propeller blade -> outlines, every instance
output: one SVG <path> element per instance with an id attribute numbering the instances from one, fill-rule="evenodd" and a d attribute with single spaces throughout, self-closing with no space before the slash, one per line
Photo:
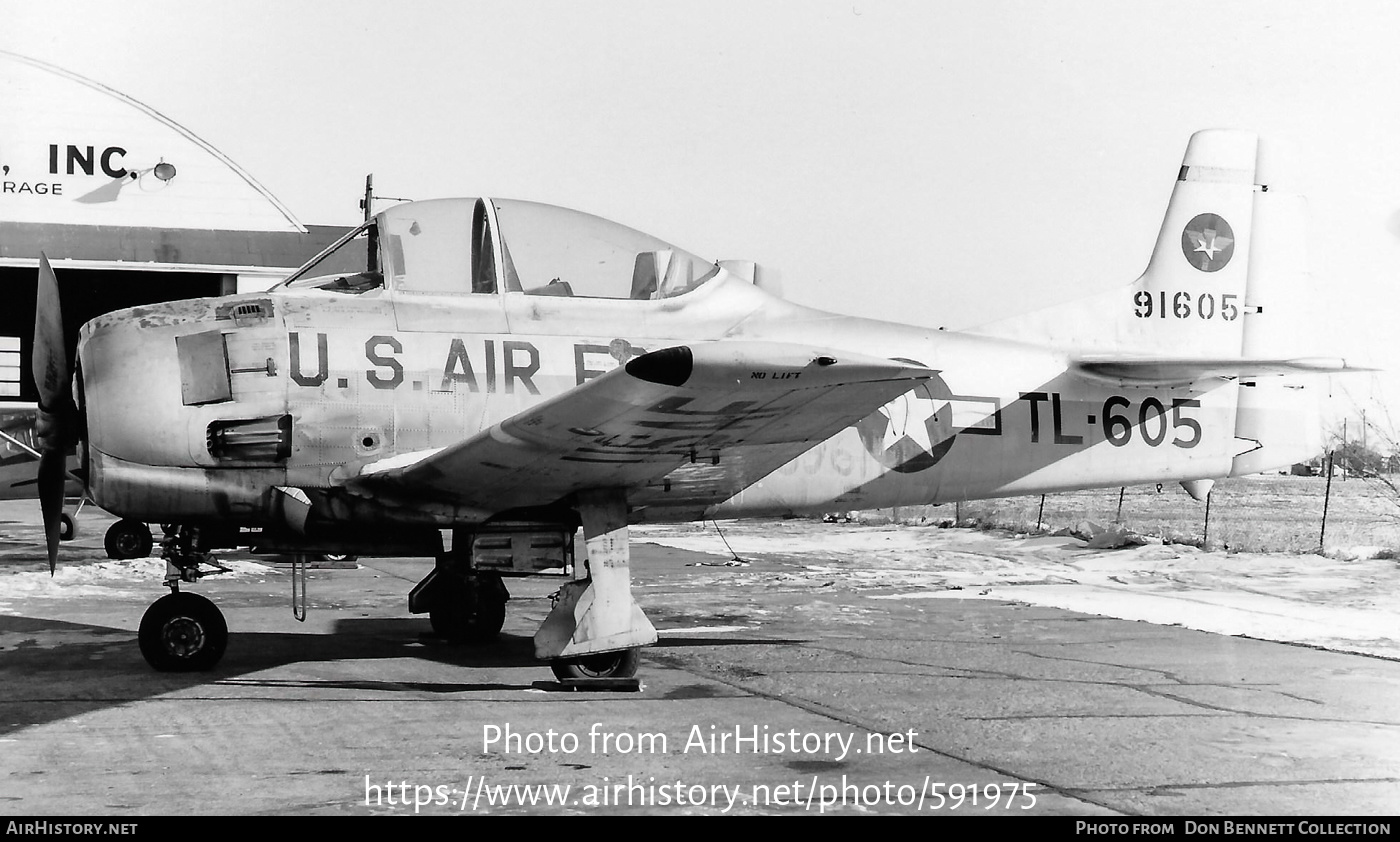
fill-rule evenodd
<path id="1" fill-rule="evenodd" d="M 45 451 L 42 455 L 39 463 L 37 484 L 45 532 L 48 557 L 51 575 L 55 572 L 60 539 L 61 521 L 63 512 L 64 490 L 67 478 L 65 453 L 56 451 Z"/>
<path id="2" fill-rule="evenodd" d="M 36 319 L 32 361 L 32 372 L 39 395 L 39 408 L 36 416 L 35 433 L 40 455 L 37 482 L 51 574 L 55 572 L 67 472 L 67 454 L 76 442 L 78 413 L 71 394 L 73 368 L 68 354 L 56 277 L 45 255 L 41 253 L 37 293 Z"/>
<path id="3" fill-rule="evenodd" d="M 45 255 L 41 252 L 36 305 L 36 316 L 32 363 L 32 373 L 39 392 L 41 409 L 52 413 L 64 403 L 71 405 L 71 392 L 72 369 L 67 352 L 57 279 Z"/>

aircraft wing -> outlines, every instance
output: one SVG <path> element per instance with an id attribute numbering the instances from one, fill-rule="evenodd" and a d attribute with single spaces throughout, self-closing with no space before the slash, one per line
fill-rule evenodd
<path id="1" fill-rule="evenodd" d="M 40 455 L 33 445 L 33 432 L 38 410 L 38 404 L 30 402 L 0 402 L 0 443 L 0 453 L 6 458 L 13 456 L 26 456 L 37 462 Z"/>
<path id="2" fill-rule="evenodd" d="M 1071 366 L 1081 375 L 1090 379 L 1121 385 L 1165 388 L 1185 385 L 1212 378 L 1250 379 L 1270 375 L 1351 373 L 1374 370 L 1350 365 L 1342 358 L 1311 358 L 1275 359 L 1158 357 L 1154 358 L 1086 356 L 1074 359 Z"/>
<path id="3" fill-rule="evenodd" d="M 582 489 L 612 487 L 636 491 L 651 484 L 663 497 L 675 481 L 677 494 L 698 503 L 721 501 L 807 449 L 863 417 L 935 373 L 920 366 L 818 348 L 766 342 L 724 341 L 657 350 L 541 403 L 455 445 L 439 450 L 404 454 L 362 466 L 339 480 L 353 493 L 404 499 L 427 499 L 493 513 L 516 507 L 548 505 Z"/>
<path id="4" fill-rule="evenodd" d="M 37 438 L 35 428 L 39 406 L 34 402 L 0 401 L 0 499 L 25 499 L 38 497 L 38 465 L 41 455 L 35 446 Z M 72 468 L 76 461 L 71 455 L 68 461 L 66 495 L 79 496 L 84 486 L 83 480 Z"/>

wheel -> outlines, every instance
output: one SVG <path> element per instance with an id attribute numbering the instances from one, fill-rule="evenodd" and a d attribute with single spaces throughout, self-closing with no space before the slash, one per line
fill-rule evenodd
<path id="1" fill-rule="evenodd" d="M 434 605 L 429 612 L 430 623 L 435 633 L 452 642 L 490 642 L 497 638 L 504 622 L 509 594 L 499 576 L 491 575 L 480 575 L 465 583 L 453 575 L 440 572 L 442 580 Z"/>
<path id="2" fill-rule="evenodd" d="M 623 650 L 567 659 L 555 659 L 550 662 L 551 668 L 557 679 L 629 678 L 635 675 L 638 667 L 640 648 Z"/>
<path id="3" fill-rule="evenodd" d="M 76 535 L 76 524 L 73 518 L 66 513 L 60 515 L 60 520 L 59 539 L 64 542 L 73 540 Z"/>
<path id="4" fill-rule="evenodd" d="M 138 635 L 141 652 L 150 665 L 158 671 L 179 672 L 208 670 L 217 664 L 224 652 L 227 641 L 227 625 L 220 610 L 207 598 L 189 592 L 174 592 L 154 602 L 142 618 Z"/>
<path id="5" fill-rule="evenodd" d="M 497 638 L 504 622 L 509 594 L 499 576 L 489 575 L 478 576 L 469 584 L 449 574 L 445 574 L 434 606 L 429 612 L 430 623 L 435 633 L 448 640 L 456 642 L 490 642 Z"/>
<path id="6" fill-rule="evenodd" d="M 144 558 L 150 555 L 153 545 L 153 538 L 147 524 L 133 519 L 124 519 L 116 522 L 109 528 L 105 536 L 104 543 L 108 557 L 112 559 L 125 559 Z"/>
<path id="7" fill-rule="evenodd" d="M 340 562 L 353 562 L 357 560 L 357 556 L 349 554 L 339 553 L 325 553 L 320 556 L 323 561 L 335 563 Z"/>

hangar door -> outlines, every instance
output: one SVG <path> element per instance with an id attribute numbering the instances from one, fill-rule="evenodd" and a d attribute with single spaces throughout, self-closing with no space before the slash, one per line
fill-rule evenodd
<path id="1" fill-rule="evenodd" d="M 206 273 L 148 272 L 125 270 L 92 270 L 61 268 L 56 270 L 64 312 L 65 334 L 74 345 L 78 328 L 92 317 L 123 308 L 171 300 L 217 296 L 226 291 L 223 275 Z M 37 271 L 32 268 L 0 267 L 0 295 L 4 296 L 0 310 L 0 400 L 37 402 L 37 393 L 30 374 L 36 300 Z"/>

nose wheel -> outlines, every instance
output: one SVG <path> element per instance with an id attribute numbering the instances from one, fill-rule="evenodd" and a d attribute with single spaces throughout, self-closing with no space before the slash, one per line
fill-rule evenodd
<path id="1" fill-rule="evenodd" d="M 197 594 L 176 591 L 156 601 L 148 608 L 140 624 L 138 635 L 140 650 L 149 664 L 157 670 L 167 672 L 201 671 L 211 669 L 221 658 L 227 645 L 227 625 L 221 612 L 210 600 Z"/>

